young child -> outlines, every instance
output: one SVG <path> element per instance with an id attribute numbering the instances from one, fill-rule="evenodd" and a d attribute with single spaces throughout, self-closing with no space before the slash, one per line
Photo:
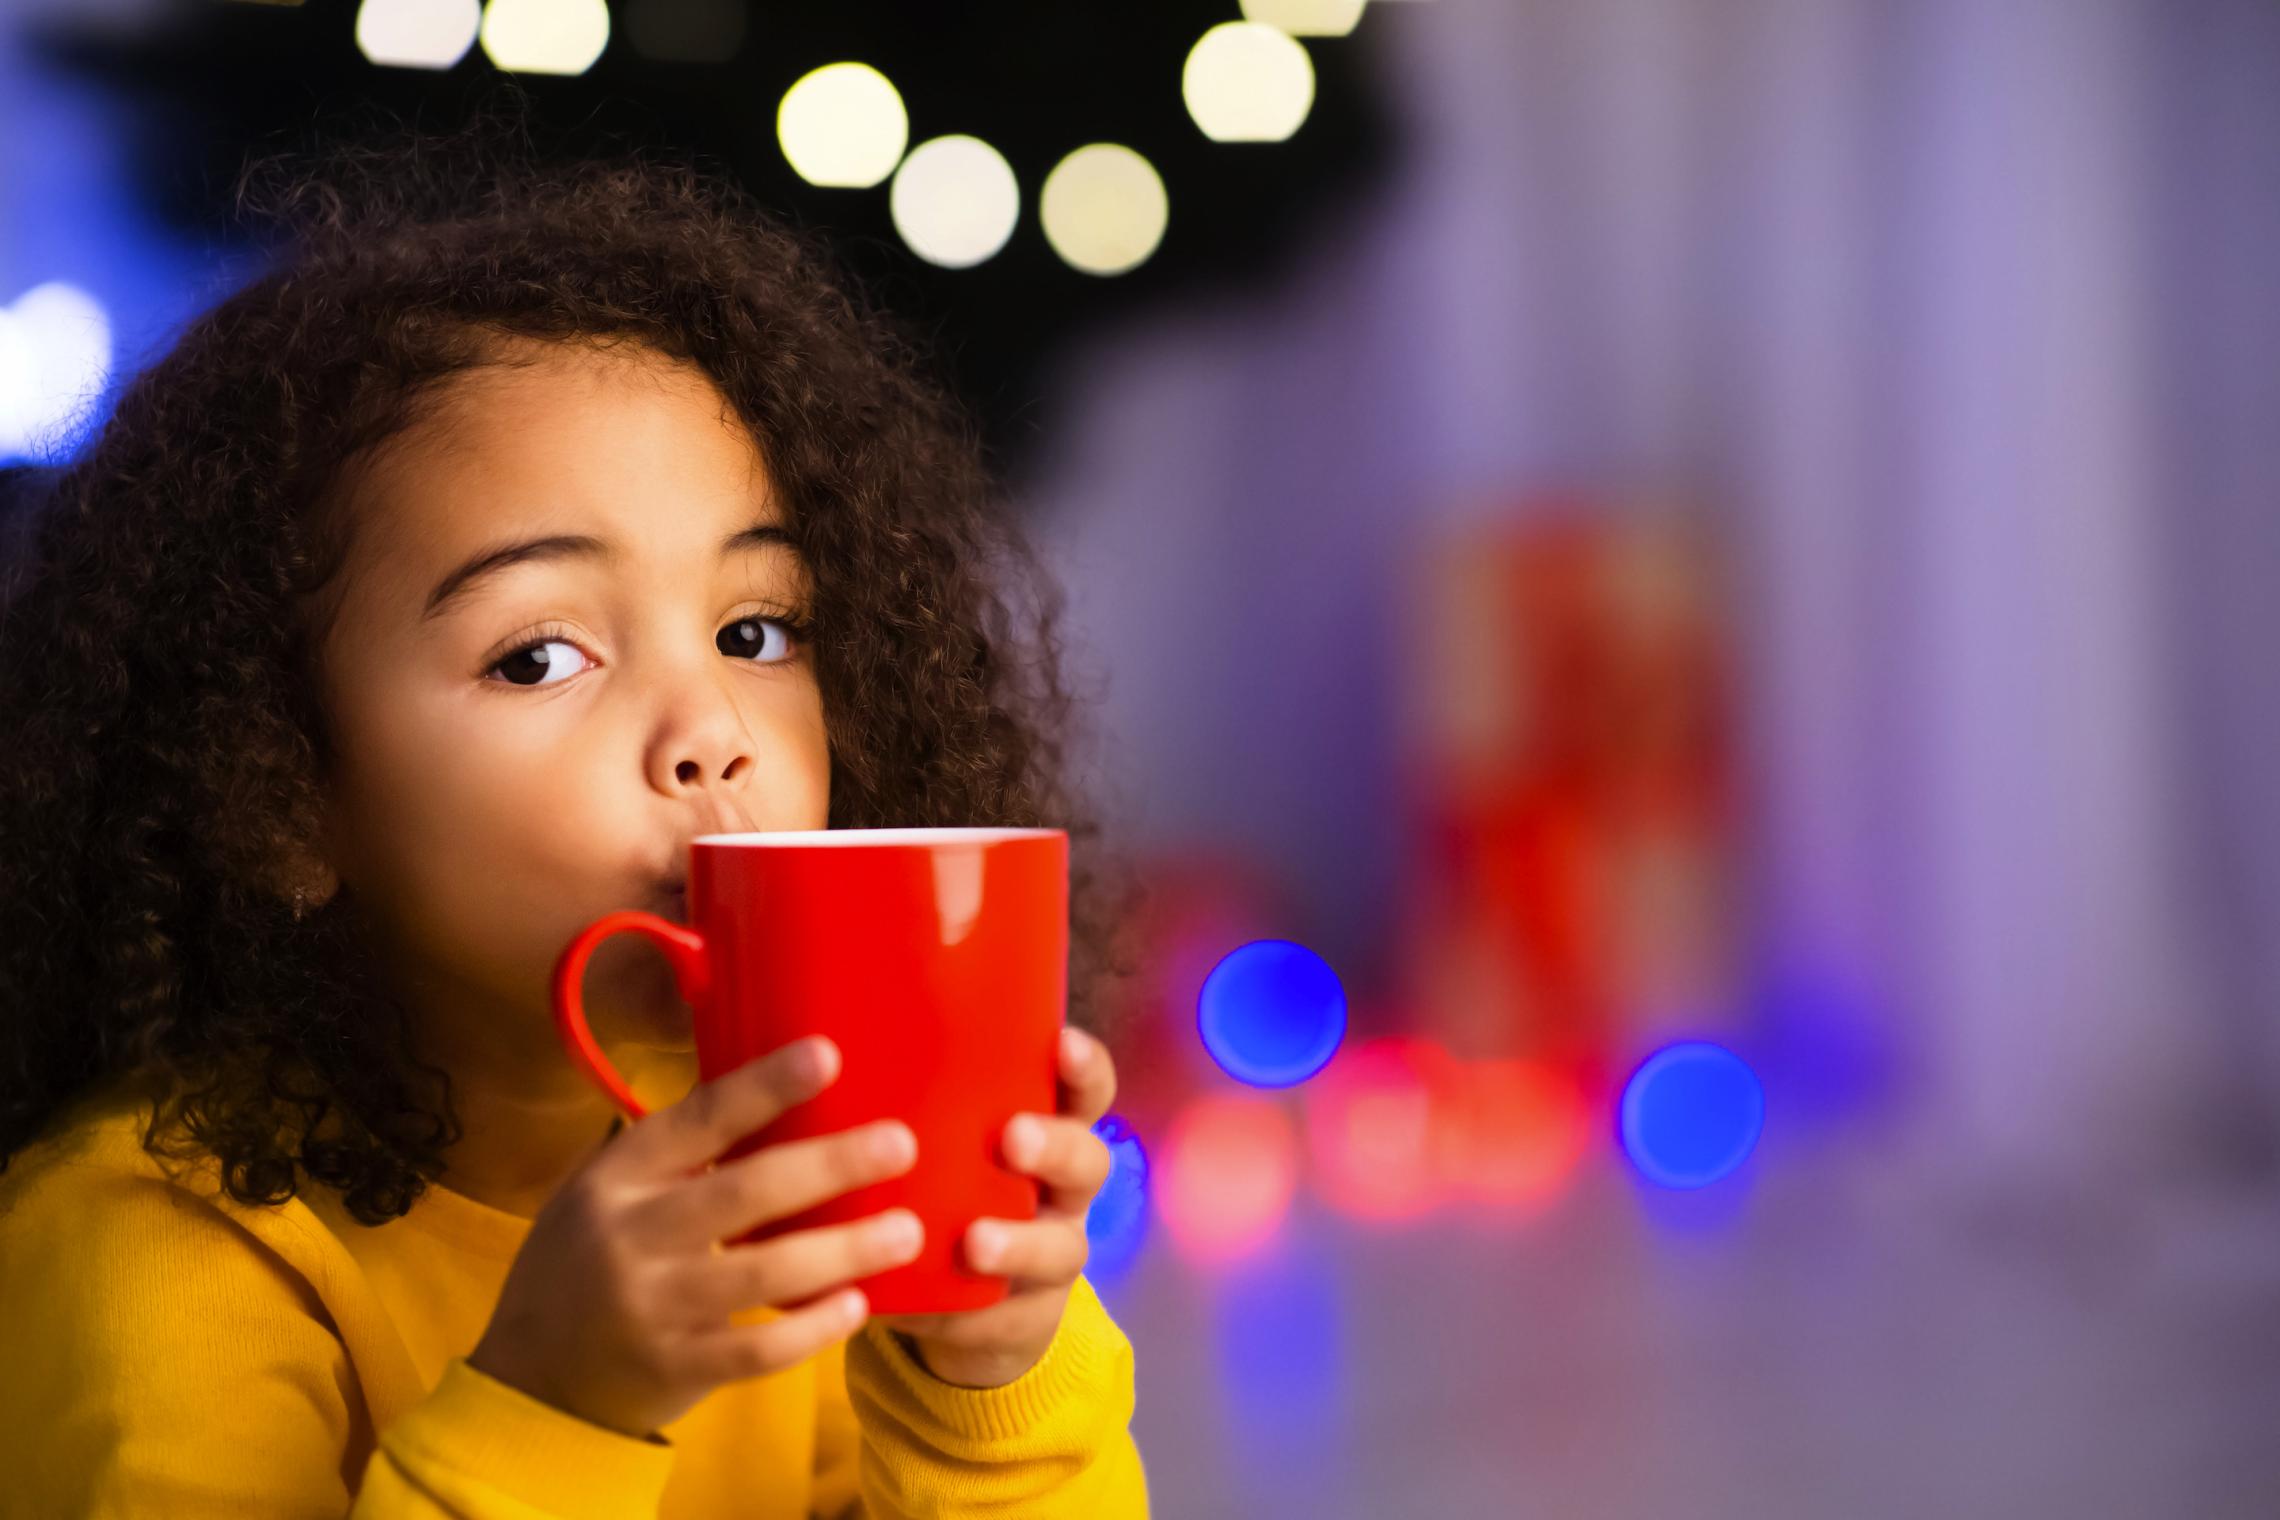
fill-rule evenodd
<path id="1" fill-rule="evenodd" d="M 813 246 L 699 175 L 629 160 L 566 170 L 418 144 L 339 158 L 284 185 L 276 266 L 198 320 L 124 392 L 101 438 L 54 484 L 0 619 L 0 1096 L 0 1511 L 31 1516 L 1144 1516 L 1130 1346 L 1084 1280 L 1084 1213 L 1109 1164 L 1091 1129 L 1115 1088 L 1109 1052 L 1083 1032 L 1065 1039 L 1060 1113 L 1016 1118 L 1003 1149 L 1043 1190 L 1036 1221 L 977 1223 L 962 1249 L 1015 1287 L 1000 1306 L 960 1315 L 872 1320 L 851 1281 L 914 1255 L 919 1222 L 905 1210 L 729 1249 L 721 1241 L 913 1165 L 915 1139 L 897 1122 L 706 1163 L 837 1075 L 837 1051 L 806 1039 L 694 1089 L 689 1017 L 660 958 L 621 938 L 596 957 L 586 987 L 594 1027 L 659 1111 L 624 1127 L 555 1045 L 546 988 L 553 959 L 577 928 L 611 908 L 673 913 L 690 837 L 719 829 L 1070 823 L 1049 599 L 1023 618 L 1007 576 L 1036 568 L 996 511 L 974 438 L 882 318 L 844 293 Z M 1080 1015 L 1107 917 L 1084 870 L 1073 879 Z"/>

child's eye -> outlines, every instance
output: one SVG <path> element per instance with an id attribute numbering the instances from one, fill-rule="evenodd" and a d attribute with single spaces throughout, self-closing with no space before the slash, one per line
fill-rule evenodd
<path id="1" fill-rule="evenodd" d="M 588 667 L 583 654 L 576 645 L 559 638 L 543 638 L 529 643 L 508 653 L 493 664 L 488 673 L 500 674 L 507 683 L 528 687 L 558 684 Z"/>
<path id="2" fill-rule="evenodd" d="M 752 617 L 737 620 L 723 627 L 715 641 L 721 653 L 762 663 L 780 663 L 791 659 L 804 636 L 802 626 L 783 620 Z"/>

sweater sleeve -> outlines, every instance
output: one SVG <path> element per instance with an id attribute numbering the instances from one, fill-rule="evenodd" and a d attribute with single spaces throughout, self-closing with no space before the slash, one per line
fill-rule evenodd
<path id="1" fill-rule="evenodd" d="M 846 1351 L 846 1385 L 862 1430 L 858 1479 L 867 1514 L 877 1520 L 893 1517 L 1022 1517 L 1026 1520 L 1146 1520 L 1148 1505 L 1144 1470 L 1129 1428 L 1135 1401 L 1133 1350 L 1086 1280 L 1078 1278 L 1054 1341 L 1036 1367 L 1002 1389 L 969 1389 L 942 1382 L 915 1361 L 877 1321 L 851 1338 Z"/>
<path id="2" fill-rule="evenodd" d="M 0 1296 L 10 1354 L 0 1357 L 0 1463 L 13 1513 L 95 1518 L 164 1515 L 173 1520 L 444 1520 L 654 1515 L 671 1460 L 671 1448 L 598 1428 L 520 1394 L 457 1361 L 428 1395 L 372 1440 L 353 1366 L 307 1277 L 219 1209 L 161 1181 L 74 1168 L 0 1218 Z"/>

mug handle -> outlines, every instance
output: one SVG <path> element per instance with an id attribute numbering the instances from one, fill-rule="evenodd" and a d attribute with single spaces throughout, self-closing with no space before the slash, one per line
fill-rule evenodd
<path id="1" fill-rule="evenodd" d="M 636 932 L 654 941 L 668 958 L 680 995 L 692 1005 L 701 1003 L 710 991 L 711 973 L 704 938 L 695 931 L 646 911 L 621 910 L 608 913 L 577 933 L 559 957 L 552 978 L 552 1004 L 557 1032 L 574 1063 L 633 1119 L 642 1119 L 649 1112 L 606 1058 L 588 1027 L 582 1000 L 582 981 L 588 960 L 601 941 L 619 932 Z"/>

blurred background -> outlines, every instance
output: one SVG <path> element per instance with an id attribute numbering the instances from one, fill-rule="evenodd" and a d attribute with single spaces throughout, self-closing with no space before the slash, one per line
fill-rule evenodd
<path id="1" fill-rule="evenodd" d="M 2280 1512 L 2280 335 L 2280 6 L 2251 0 L 1178 0 L 1145 7 L 633 0 L 6 0 L 0 18 L 0 460 L 19 499 L 101 419 L 104 391 L 254 265 L 226 214 L 239 163 L 357 114 L 445 123 L 511 75 L 554 148 L 631 141 L 695 150 L 840 246 L 853 269 L 931 337 L 1068 594 L 1069 659 L 1097 718 L 1085 765 L 1147 887 L 1119 1021 L 1118 1172 L 1093 1214 L 1094 1276 L 1141 1351 L 1138 1432 L 1164 1516 L 2269 1516 Z"/>

